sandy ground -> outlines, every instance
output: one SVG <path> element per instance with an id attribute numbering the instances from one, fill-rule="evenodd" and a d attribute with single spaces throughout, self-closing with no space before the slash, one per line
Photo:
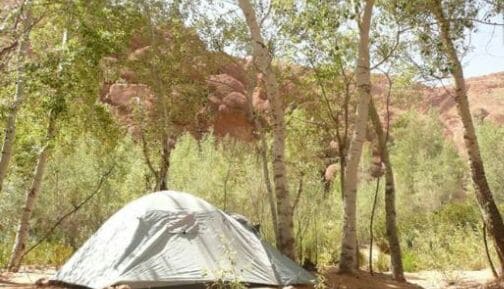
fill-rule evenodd
<path id="1" fill-rule="evenodd" d="M 326 275 L 326 280 L 328 289 L 427 289 L 475 289 L 493 279 L 490 270 L 476 271 L 457 271 L 444 273 L 433 271 L 424 271 L 412 273 L 406 273 L 407 283 L 399 283 L 392 280 L 389 274 L 375 274 L 372 276 L 367 272 L 362 271 L 358 274 L 354 276 L 338 275 L 335 269 L 328 269 Z M 33 289 L 37 287 L 34 283 L 41 278 L 47 278 L 56 272 L 54 268 L 32 266 L 25 267 L 18 273 L 14 273 L 0 272 L 0 289 Z"/>
<path id="2" fill-rule="evenodd" d="M 429 271 L 423 271 L 412 273 L 406 273 L 406 277 L 408 281 L 427 289 L 436 289 L 475 288 L 494 279 L 490 270 L 482 270 L 480 271 L 453 271 L 449 272 Z"/>
<path id="3" fill-rule="evenodd" d="M 19 273 L 0 272 L 0 289 L 9 288 L 32 288 L 37 287 L 33 284 L 38 280 L 42 278 L 47 278 L 52 275 L 56 272 L 55 268 L 35 266 L 29 266 L 25 267 L 22 267 Z"/>

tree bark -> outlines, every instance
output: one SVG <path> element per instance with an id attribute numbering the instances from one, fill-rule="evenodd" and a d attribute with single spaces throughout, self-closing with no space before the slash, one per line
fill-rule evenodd
<path id="1" fill-rule="evenodd" d="M 369 106 L 369 113 L 377 136 L 380 153 L 380 157 L 385 167 L 385 204 L 386 232 L 390 248 L 391 256 L 391 262 L 393 278 L 398 281 L 405 281 L 404 272 L 402 262 L 400 245 L 397 231 L 395 203 L 395 187 L 394 176 L 389 154 L 386 137 L 382 125 L 381 121 L 373 101 L 371 98 Z"/>
<path id="2" fill-rule="evenodd" d="M 343 227 L 343 231 L 339 269 L 341 273 L 352 273 L 356 268 L 358 260 L 357 256 L 356 213 L 356 200 L 359 164 L 365 139 L 368 117 L 369 103 L 371 96 L 370 69 L 369 42 L 369 33 L 374 0 L 366 0 L 362 17 L 358 22 L 360 38 L 356 71 L 356 77 L 358 100 L 355 126 L 349 149 L 345 178 L 343 198 L 344 206 Z"/>
<path id="3" fill-rule="evenodd" d="M 46 165 L 52 146 L 52 142 L 54 138 L 56 130 L 55 131 L 56 117 L 53 113 L 50 116 L 46 134 L 46 143 L 38 155 L 37 161 L 30 189 L 26 192 L 25 202 L 20 219 L 19 227 L 18 227 L 14 244 L 10 260 L 9 259 L 8 270 L 12 272 L 18 272 L 26 248 L 29 231 L 29 222 L 31 218 L 36 199 L 40 191 L 45 170 Z"/>
<path id="4" fill-rule="evenodd" d="M 273 141 L 273 167 L 275 191 L 277 201 L 278 221 L 278 237 L 279 243 L 277 245 L 281 252 L 292 259 L 295 259 L 293 228 L 293 213 L 287 183 L 287 179 L 286 168 L 284 158 L 285 136 L 285 128 L 283 104 L 278 92 L 278 84 L 271 65 L 272 58 L 264 41 L 261 35 L 260 27 L 257 22 L 255 11 L 249 0 L 238 0 L 239 5 L 244 14 L 249 29 L 254 53 L 254 63 L 259 72 L 262 73 L 267 95 L 270 102 L 272 111 Z"/>
<path id="5" fill-rule="evenodd" d="M 276 247 L 280 243 L 278 237 L 279 236 L 278 229 L 278 215 L 276 203 L 276 197 L 271 183 L 269 166 L 268 163 L 268 145 L 266 139 L 265 129 L 260 118 L 263 117 L 261 112 L 255 109 L 250 111 L 249 118 L 254 124 L 259 136 L 260 144 L 258 151 L 260 155 L 262 166 L 265 186 L 267 191 L 268 202 L 270 208 L 272 225 Z M 246 89 L 247 95 L 247 100 L 251 108 L 254 108 L 252 100 L 255 88 L 260 87 L 255 81 L 247 81 Z M 247 75 L 253 75 L 253 79 L 257 79 L 257 71 L 249 65 L 246 71 Z"/>
<path id="6" fill-rule="evenodd" d="M 159 169 L 157 176 L 157 180 L 156 184 L 155 191 L 167 190 L 168 188 L 167 181 L 168 183 L 168 173 L 170 165 L 170 160 L 171 152 L 174 146 L 174 140 L 163 132 L 162 143 L 162 148 Z"/>
<path id="7" fill-rule="evenodd" d="M 50 155 L 53 145 L 53 141 L 56 135 L 56 123 L 58 116 L 61 112 L 57 109 L 52 108 L 49 112 L 49 119 L 46 132 L 45 143 L 37 158 L 37 162 L 30 188 L 26 193 L 25 202 L 20 219 L 12 252 L 8 265 L 8 270 L 12 272 L 17 272 L 24 256 L 29 235 L 29 222 L 31 218 L 36 199 L 41 189 L 47 161 Z M 63 33 L 62 42 L 62 48 L 65 48 L 68 38 L 68 33 L 66 29 Z M 62 69 L 61 62 L 57 71 L 57 76 L 60 77 Z"/>
<path id="8" fill-rule="evenodd" d="M 489 249 L 487 240 L 486 225 L 483 221 L 482 231 L 484 246 L 485 247 L 485 251 L 490 268 L 494 277 L 494 278 L 498 278 L 499 276 L 497 272 L 493 263 L 491 255 Z"/>
<path id="9" fill-rule="evenodd" d="M 443 11 L 442 4 L 439 0 L 434 0 L 431 6 L 432 12 L 438 22 L 439 30 L 444 52 L 451 66 L 451 73 L 455 83 L 455 93 L 454 98 L 458 112 L 464 128 L 464 142 L 468 155 L 471 171 L 472 180 L 474 184 L 476 197 L 482 213 L 487 228 L 494 241 L 495 246 L 501 265 L 501 271 L 504 271 L 504 225 L 502 217 L 497 207 L 487 181 L 473 122 L 471 116 L 465 80 L 462 66 L 458 57 L 457 52 L 450 34 L 450 25 Z"/>
<path id="10" fill-rule="evenodd" d="M 275 240 L 276 244 L 279 244 L 278 221 L 276 202 L 275 194 L 272 188 L 270 179 L 268 163 L 267 154 L 267 150 L 268 148 L 262 126 L 259 121 L 256 120 L 256 125 L 260 131 L 260 138 L 261 146 L 260 150 L 261 158 L 263 169 L 263 174 L 265 179 L 265 183 L 268 195 L 268 200 L 270 208 L 272 218 L 272 222 Z"/>
<path id="11" fill-rule="evenodd" d="M 380 185 L 380 176 L 377 177 L 375 193 L 374 195 L 372 207 L 370 219 L 369 234 L 370 232 L 369 257 L 368 255 L 369 271 L 372 276 L 373 274 L 373 250 L 374 232 L 373 230 L 375 213 L 376 211 L 376 207 L 378 196 L 379 189 Z"/>
<path id="12" fill-rule="evenodd" d="M 153 78 L 154 82 L 153 90 L 158 103 L 157 104 L 161 109 L 161 121 L 160 125 L 162 126 L 161 139 L 161 158 L 158 170 L 155 170 L 149 158 L 147 143 L 144 137 L 143 142 L 143 149 L 146 162 L 149 168 L 154 175 L 156 181 L 154 191 L 166 190 L 168 189 L 167 182 L 168 170 L 169 172 L 171 150 L 174 145 L 174 141 L 168 132 L 168 127 L 170 127 L 170 116 L 169 109 L 173 103 L 167 103 L 166 98 L 171 96 L 172 88 L 167 90 L 163 81 L 161 78 L 161 73 L 159 63 L 155 62 L 150 62 L 150 72 Z M 143 5 L 146 14 L 149 20 L 148 25 L 150 36 L 151 46 L 155 55 L 160 56 L 163 54 L 159 46 L 159 40 L 156 36 L 155 31 L 155 25 L 152 18 L 151 7 L 148 1 L 144 1 Z"/>
<path id="13" fill-rule="evenodd" d="M 17 53 L 17 64 L 18 66 L 14 100 L 12 104 L 8 115 L 4 132 L 4 140 L 1 153 L 0 162 L 0 194 L 2 193 L 4 180 L 6 176 L 12 155 L 16 132 L 16 126 L 17 114 L 25 99 L 25 94 L 24 90 L 25 86 L 25 63 L 24 63 L 26 54 L 29 47 L 29 31 L 26 31 L 21 38 Z"/>

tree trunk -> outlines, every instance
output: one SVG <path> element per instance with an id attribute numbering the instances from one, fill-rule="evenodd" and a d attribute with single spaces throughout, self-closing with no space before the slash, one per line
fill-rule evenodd
<path id="1" fill-rule="evenodd" d="M 486 178 L 484 167 L 471 115 L 470 110 L 463 70 L 450 34 L 450 25 L 444 14 L 441 2 L 439 0 L 435 0 L 431 8 L 434 15 L 439 24 L 439 30 L 444 52 L 446 55 L 451 66 L 451 73 L 455 82 L 455 100 L 458 112 L 464 128 L 464 140 L 466 149 L 468 154 L 472 178 L 474 184 L 476 197 L 484 218 L 486 226 L 494 241 L 496 250 L 501 264 L 501 270 L 504 271 L 504 223 L 496 204 Z"/>
<path id="2" fill-rule="evenodd" d="M 268 163 L 268 145 L 266 139 L 265 129 L 263 126 L 260 117 L 262 112 L 255 110 L 250 111 L 249 118 L 254 124 L 259 136 L 260 143 L 259 152 L 261 160 L 265 185 L 267 192 L 268 201 L 270 209 L 272 225 L 276 247 L 279 243 L 278 222 L 278 213 L 276 203 L 276 197 L 271 183 L 269 166 Z M 247 93 L 247 99 L 250 107 L 253 108 L 253 101 L 252 103 L 254 89 L 260 87 L 255 81 L 247 81 L 247 85 L 246 89 Z M 255 80 L 257 77 L 257 72 L 249 65 L 246 71 L 248 75 L 253 75 Z"/>
<path id="3" fill-rule="evenodd" d="M 164 136 L 162 138 L 162 149 L 159 170 L 156 185 L 155 191 L 160 191 L 168 189 L 167 180 L 168 173 L 170 165 L 170 160 L 171 152 L 174 146 L 174 140 L 168 136 L 164 132 Z"/>
<path id="4" fill-rule="evenodd" d="M 356 71 L 356 77 L 358 100 L 355 126 L 354 131 L 350 145 L 346 168 L 343 200 L 344 204 L 343 231 L 340 260 L 340 273 L 352 273 L 356 268 L 358 262 L 357 257 L 356 214 L 356 200 L 359 164 L 366 135 L 366 131 L 368 118 L 369 102 L 371 95 L 369 48 L 369 33 L 374 0 L 366 0 L 364 10 L 362 17 L 359 21 L 359 32 L 360 38 L 357 64 Z"/>
<path id="5" fill-rule="evenodd" d="M 46 143 L 38 155 L 37 161 L 30 189 L 26 192 L 25 202 L 20 219 L 20 223 L 17 231 L 12 253 L 8 266 L 8 270 L 12 272 L 18 272 L 26 248 L 29 231 L 29 222 L 31 218 L 36 199 L 40 191 L 48 157 L 49 157 L 52 146 L 52 142 L 55 135 L 55 130 L 56 118 L 52 113 L 50 116 L 46 134 Z"/>
<path id="6" fill-rule="evenodd" d="M 374 232 L 373 230 L 375 213 L 376 211 L 376 207 L 378 196 L 379 189 L 380 185 L 380 176 L 378 176 L 377 179 L 376 183 L 376 187 L 373 201 L 370 219 L 369 231 L 370 235 L 368 263 L 369 269 L 370 274 L 373 275 L 373 250 Z"/>
<path id="7" fill-rule="evenodd" d="M 273 131 L 273 167 L 275 190 L 277 200 L 278 222 L 278 238 L 279 242 L 278 247 L 284 254 L 292 259 L 295 259 L 294 241 L 293 232 L 293 212 L 290 200 L 287 184 L 286 166 L 284 160 L 285 132 L 284 113 L 282 101 L 278 92 L 278 84 L 271 65 L 271 55 L 261 35 L 261 31 L 256 18 L 255 11 L 249 0 L 239 0 L 239 5 L 245 16 L 250 33 L 254 54 L 254 62 L 260 73 L 262 73 L 267 94 L 272 109 Z"/>
<path id="8" fill-rule="evenodd" d="M 381 160 L 385 166 L 385 196 L 386 228 L 386 232 L 390 248 L 391 256 L 391 262 L 393 278 L 398 281 L 405 281 L 401 255 L 400 245 L 397 231 L 395 203 L 395 187 L 394 176 L 389 154 L 386 137 L 382 125 L 381 121 L 373 101 L 371 98 L 369 106 L 369 112 L 378 140 Z"/>
<path id="9" fill-rule="evenodd" d="M 260 135 L 261 147 L 260 151 L 263 169 L 263 174 L 265 179 L 265 183 L 268 195 L 268 200 L 270 208 L 272 218 L 272 222 L 275 240 L 276 244 L 279 244 L 278 221 L 276 202 L 275 194 L 272 188 L 270 179 L 268 163 L 267 154 L 267 148 L 268 148 L 265 137 L 263 129 L 259 121 L 256 121 L 256 125 L 260 131 Z"/>
<path id="10" fill-rule="evenodd" d="M 29 47 L 29 31 L 26 31 L 21 38 L 17 53 L 17 63 L 18 67 L 14 99 L 8 115 L 4 132 L 5 135 L 0 158 L 0 194 L 2 193 L 4 180 L 6 176 L 13 151 L 13 146 L 15 139 L 17 114 L 24 101 L 25 95 L 24 89 L 25 85 L 25 63 L 24 63 L 26 54 Z"/>

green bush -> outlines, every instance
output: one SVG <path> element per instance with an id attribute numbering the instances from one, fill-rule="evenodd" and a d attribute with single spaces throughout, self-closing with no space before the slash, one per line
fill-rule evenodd
<path id="1" fill-rule="evenodd" d="M 413 210 L 435 210 L 442 204 L 450 201 L 465 191 L 464 187 L 467 167 L 457 153 L 453 145 L 445 139 L 437 114 L 433 113 L 421 115 L 415 112 L 410 112 L 401 116 L 399 120 L 393 125 L 393 140 L 391 148 L 392 162 L 395 171 L 398 196 L 398 205 Z"/>
<path id="2" fill-rule="evenodd" d="M 486 258 L 482 249 L 481 218 L 474 199 L 466 196 L 466 201 L 455 201 L 453 196 L 469 190 L 465 165 L 451 144 L 445 142 L 436 114 L 421 116 L 412 112 L 403 116 L 394 124 L 391 151 L 397 186 L 397 219 L 405 270 L 412 271 L 430 269 L 448 270 L 455 269 L 477 269 L 486 267 Z M 26 263 L 60 265 L 112 214 L 128 202 L 148 192 L 151 185 L 140 145 L 129 137 L 119 138 L 111 146 L 96 137 L 85 135 L 77 138 L 63 138 L 58 141 L 66 144 L 55 151 L 48 165 L 43 187 L 33 215 L 30 245 L 40 239 L 57 219 L 94 191 L 102 175 L 114 164 L 114 171 L 103 184 L 101 192 L 77 212 L 64 221 L 47 240 L 27 256 Z M 261 160 L 256 143 L 243 143 L 229 138 L 217 139 L 210 133 L 197 141 L 190 133 L 180 137 L 171 155 L 168 188 L 192 193 L 205 199 L 228 212 L 239 212 L 261 226 L 262 234 L 267 241 L 274 242 L 269 205 Z M 324 166 L 321 156 L 324 149 L 324 135 L 318 134 L 318 129 L 311 127 L 302 110 L 294 110 L 288 117 L 286 152 L 289 187 L 292 203 L 296 199 L 301 179 L 304 186 L 295 209 L 294 226 L 297 253 L 301 261 L 308 259 L 320 266 L 335 264 L 339 259 L 342 222 L 342 205 L 339 178 L 335 179 L 330 192 L 325 192 L 321 176 Z M 31 166 L 24 164 L 11 171 L 6 184 L 9 191 L 0 203 L 0 227 L 5 234 L 0 234 L 0 268 L 7 263 L 25 190 L 29 182 L 29 173 L 25 170 Z M 368 244 L 372 202 L 376 188 L 376 180 L 369 175 L 371 148 L 366 143 L 363 154 L 358 192 L 358 238 L 361 245 Z M 499 190 L 498 173 L 501 158 L 489 158 L 489 152 L 501 138 L 491 139 L 491 134 L 496 128 L 488 126 L 479 129 L 484 157 L 493 189 Z M 374 228 L 375 244 L 386 246 L 384 199 L 384 180 L 382 179 L 378 194 Z M 381 254 L 375 268 L 385 270 L 390 264 L 388 255 Z M 271 136 L 267 134 L 267 142 L 271 145 Z M 22 161 L 26 163 L 33 161 L 27 158 Z"/>
<path id="3" fill-rule="evenodd" d="M 417 256 L 413 251 L 409 250 L 404 250 L 403 248 L 402 257 L 403 267 L 404 271 L 409 272 L 415 272 L 419 270 L 418 266 L 419 262 Z"/>
<path id="4" fill-rule="evenodd" d="M 504 202 L 504 179 L 502 175 L 504 171 L 504 128 L 485 121 L 477 127 L 478 138 L 483 159 L 486 171 L 486 175 L 490 186 L 496 200 L 501 203 Z"/>

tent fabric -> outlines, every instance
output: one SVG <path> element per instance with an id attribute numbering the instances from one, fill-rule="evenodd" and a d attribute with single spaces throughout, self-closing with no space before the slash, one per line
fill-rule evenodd
<path id="1" fill-rule="evenodd" d="M 97 289 L 120 284 L 126 284 L 133 288 L 165 287 L 198 284 L 219 280 L 278 286 L 297 284 L 311 284 L 315 277 L 294 262 L 261 240 L 256 235 L 230 216 L 201 199 L 186 193 L 171 191 L 163 191 L 146 195 L 128 204 L 108 219 L 96 233 L 89 239 L 83 245 L 54 276 L 53 280 Z"/>

